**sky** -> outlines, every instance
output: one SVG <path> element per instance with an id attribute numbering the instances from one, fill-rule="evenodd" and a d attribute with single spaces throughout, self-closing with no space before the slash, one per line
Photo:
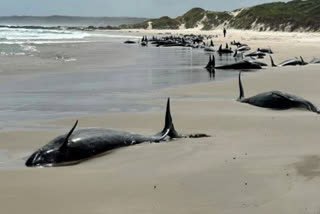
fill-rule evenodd
<path id="1" fill-rule="evenodd" d="M 200 7 L 206 10 L 229 11 L 240 8 L 268 2 L 275 2 L 272 0 L 1 0 L 0 16 L 23 15 L 45 16 L 52 15 L 90 16 L 118 16 L 141 17 L 146 17 L 151 18 L 165 16 L 175 17 L 181 15 L 193 7 Z"/>

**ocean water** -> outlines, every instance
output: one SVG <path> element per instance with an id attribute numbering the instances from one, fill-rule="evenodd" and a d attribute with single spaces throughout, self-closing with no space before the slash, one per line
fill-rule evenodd
<path id="1" fill-rule="evenodd" d="M 236 77 L 238 71 L 216 71 L 215 75 L 206 71 L 203 67 L 207 64 L 209 56 L 203 49 L 175 48 L 142 47 L 137 44 L 133 45 L 122 44 L 126 39 L 137 40 L 142 36 L 117 32 L 101 33 L 95 32 L 91 33 L 67 31 L 58 32 L 49 30 L 21 30 L 14 32 L 8 30 L 1 33 L 2 37 L 1 45 L 7 45 L 6 55 L 0 56 L 0 60 L 5 59 L 0 70 L 0 130 L 11 129 L 20 129 L 47 128 L 33 123 L 27 123 L 31 120 L 54 119 L 71 116 L 76 117 L 83 115 L 111 112 L 130 112 L 156 110 L 163 110 L 167 98 L 158 91 L 162 89 L 196 83 L 215 81 Z M 233 62 L 232 58 L 224 56 L 216 56 L 217 64 L 221 64 Z M 163 99 L 163 106 L 145 105 L 155 99 Z M 17 67 L 22 71 L 11 75 L 10 71 L 14 71 Z M 21 59 L 20 52 L 25 54 Z M 172 97 L 177 100 L 183 97 Z M 16 51 L 16 54 L 8 54 Z M 2 73 L 1 69 L 7 71 Z M 38 72 L 33 72 L 36 68 Z"/>
<path id="2" fill-rule="evenodd" d="M 32 55 L 36 52 L 39 52 L 36 48 L 35 44 L 43 44 L 62 43 L 66 43 L 83 42 L 85 38 L 89 37 L 90 35 L 89 33 L 77 31 L 59 30 L 36 29 L 16 28 L 0 27 L 0 54 L 8 56 L 19 55 Z"/>

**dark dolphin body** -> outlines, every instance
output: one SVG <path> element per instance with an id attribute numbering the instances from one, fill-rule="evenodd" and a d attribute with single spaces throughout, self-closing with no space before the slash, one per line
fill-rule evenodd
<path id="1" fill-rule="evenodd" d="M 128 40 L 123 43 L 127 44 L 135 44 L 137 42 L 134 41 Z"/>
<path id="2" fill-rule="evenodd" d="M 272 52 L 271 48 L 259 48 L 256 50 L 264 53 L 273 54 L 273 50 Z"/>
<path id="3" fill-rule="evenodd" d="M 257 60 L 253 57 L 250 57 L 246 59 L 244 59 L 243 52 L 242 52 L 239 54 L 238 55 L 238 50 L 236 50 L 234 55 L 233 56 L 233 57 L 238 58 L 238 57 L 240 54 L 240 57 L 244 60 L 249 61 L 251 63 L 257 64 L 261 66 L 261 67 L 265 66 L 269 66 L 265 63 Z"/>
<path id="4" fill-rule="evenodd" d="M 245 59 L 235 63 L 218 66 L 215 66 L 215 59 L 213 55 L 213 58 L 210 57 L 209 61 L 206 67 L 208 69 L 242 69 L 246 70 L 247 69 L 261 69 L 262 67 L 257 63 L 253 61 L 245 60 Z"/>
<path id="5" fill-rule="evenodd" d="M 222 46 L 221 44 L 217 52 L 220 54 L 232 54 L 233 52 L 231 49 L 227 48 L 222 48 Z"/>
<path id="6" fill-rule="evenodd" d="M 313 58 L 310 62 L 310 64 L 320 64 L 320 58 Z"/>
<path id="7" fill-rule="evenodd" d="M 253 61 L 245 60 L 241 60 L 241 61 L 230 64 L 218 66 L 214 67 L 217 69 L 259 69 L 263 68 L 257 63 Z"/>
<path id="8" fill-rule="evenodd" d="M 25 165 L 29 167 L 46 166 L 57 166 L 75 164 L 87 159 L 91 158 L 108 151 L 122 147 L 138 144 L 145 142 L 159 142 L 163 140 L 168 136 L 172 138 L 176 138 L 180 137 L 174 128 L 172 121 L 170 110 L 170 101 L 168 98 L 164 130 L 152 136 L 145 136 L 137 134 L 133 134 L 128 132 L 108 129 L 93 128 L 81 129 L 75 131 L 78 121 L 75 124 L 69 133 L 57 137 L 31 155 L 26 162 Z"/>
<path id="9" fill-rule="evenodd" d="M 287 66 L 291 66 L 304 65 L 309 64 L 305 62 L 301 56 L 300 55 L 300 59 L 297 58 L 291 59 L 286 60 L 281 63 L 277 65 L 275 64 L 271 55 L 270 56 L 272 67 L 278 67 Z"/>
<path id="10" fill-rule="evenodd" d="M 252 52 L 248 54 L 245 55 L 245 57 L 253 57 L 264 58 L 262 57 L 266 56 L 266 54 L 260 51 L 255 51 L 253 52 Z"/>
<path id="11" fill-rule="evenodd" d="M 257 64 L 261 66 L 262 67 L 268 66 L 266 63 L 256 60 L 252 58 L 248 60 L 249 62 Z"/>
<path id="12" fill-rule="evenodd" d="M 241 46 L 236 49 L 238 51 L 242 51 L 243 52 L 251 50 L 252 49 L 248 46 Z"/>
<path id="13" fill-rule="evenodd" d="M 239 74 L 239 84 L 240 94 L 238 100 L 240 102 L 260 107 L 273 109 L 282 110 L 293 108 L 300 108 L 308 110 L 319 114 L 320 113 L 318 109 L 310 102 L 304 99 L 297 96 L 286 93 L 279 91 L 272 91 L 261 93 L 251 97 L 245 98 L 244 97 L 244 93 L 241 81 L 241 71 Z"/>

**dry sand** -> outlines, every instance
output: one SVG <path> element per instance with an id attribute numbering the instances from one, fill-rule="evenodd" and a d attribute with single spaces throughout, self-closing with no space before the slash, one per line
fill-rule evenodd
<path id="1" fill-rule="evenodd" d="M 228 213 L 232 214 L 269 213 L 311 214 L 320 212 L 320 194 L 318 188 L 320 181 L 320 117 L 314 113 L 298 110 L 274 111 L 235 102 L 238 95 L 238 87 L 236 79 L 217 82 L 196 84 L 173 89 L 168 89 L 157 92 L 166 96 L 185 95 L 185 99 L 173 99 L 171 107 L 176 130 L 186 134 L 200 132 L 209 134 L 213 137 L 200 139 L 182 139 L 156 144 L 142 144 L 117 150 L 109 154 L 75 166 L 43 169 L 31 169 L 22 167 L 6 167 L 0 169 L 0 205 L 1 213 L 45 213 L 49 214 L 66 213 L 92 214 L 99 213 L 176 213 Z M 303 67 L 268 68 L 256 73 L 247 73 L 242 76 L 246 96 L 269 90 L 281 90 L 301 96 L 320 106 L 320 65 L 308 65 Z M 227 41 L 235 39 L 247 43 L 253 47 L 262 47 L 271 46 L 275 53 L 276 61 L 300 55 L 304 56 L 309 61 L 312 57 L 320 55 L 320 46 L 316 38 L 307 34 L 305 39 L 299 34 L 264 34 L 249 32 L 233 32 Z M 159 131 L 162 127 L 165 112 L 149 112 L 147 113 L 123 113 L 87 116 L 80 119 L 80 127 L 96 126 L 127 130 L 147 134 Z M 28 154 L 58 134 L 59 131 L 0 132 L 0 151 L 5 150 L 11 160 L 15 160 Z M 74 122 L 74 117 L 56 121 L 41 121 L 36 123 L 52 123 L 62 127 L 67 131 Z M 165 100 L 154 100 L 156 104 L 164 104 Z"/>

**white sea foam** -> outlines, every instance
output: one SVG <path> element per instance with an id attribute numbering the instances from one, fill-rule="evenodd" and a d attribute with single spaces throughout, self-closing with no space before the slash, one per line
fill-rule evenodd
<path id="1" fill-rule="evenodd" d="M 36 41 L 32 41 L 28 40 L 26 41 L 0 41 L 0 44 L 6 44 L 8 45 L 17 44 L 21 45 L 26 44 L 51 44 L 68 43 L 83 43 L 88 41 L 80 40 L 50 40 Z"/>
<path id="2" fill-rule="evenodd" d="M 39 52 L 36 47 L 36 45 L 43 44 L 66 43 L 76 43 L 85 42 L 85 38 L 90 36 L 90 33 L 80 31 L 62 30 L 38 29 L 14 28 L 2 27 L 0 30 L 0 48 L 1 52 L 0 55 L 6 56 L 10 56 L 25 55 L 33 56 L 35 52 Z"/>
<path id="3" fill-rule="evenodd" d="M 36 29 L 13 28 L 12 28 L 1 28 L 0 35 L 0 40 L 19 41 L 32 41 L 47 40 L 51 40 L 72 39 L 82 39 L 86 37 L 90 36 L 90 34 L 86 32 L 76 31 L 58 30 Z"/>

